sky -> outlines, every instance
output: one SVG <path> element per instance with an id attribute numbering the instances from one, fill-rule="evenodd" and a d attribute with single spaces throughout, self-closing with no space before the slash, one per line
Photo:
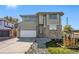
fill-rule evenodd
<path id="1" fill-rule="evenodd" d="M 65 14 L 61 17 L 62 25 L 62 26 L 66 25 L 66 18 L 68 17 L 69 26 L 70 24 L 74 29 L 79 30 L 79 5 L 0 5 L 0 16 L 1 18 L 5 16 L 10 16 L 14 17 L 19 18 L 20 21 L 21 19 L 19 15 L 23 15 L 27 14 L 25 15 L 30 14 L 36 14 L 38 12 L 62 12 Z"/>

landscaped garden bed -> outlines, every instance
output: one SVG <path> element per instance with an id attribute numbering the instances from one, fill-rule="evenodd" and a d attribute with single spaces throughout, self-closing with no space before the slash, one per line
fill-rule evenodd
<path id="1" fill-rule="evenodd" d="M 71 48 L 63 47 L 63 40 L 62 39 L 59 41 L 54 40 L 56 39 L 52 39 L 51 41 L 46 43 L 46 47 L 47 47 L 49 53 L 52 54 L 74 54 L 79 53 L 79 47 L 75 48 Z M 78 44 L 77 43 L 77 45 L 78 45 Z"/>
<path id="2" fill-rule="evenodd" d="M 59 39 L 51 39 L 51 41 L 47 42 L 46 45 L 47 49 L 49 47 L 62 47 L 60 46 L 64 43 L 62 43 L 63 39 L 57 40 Z"/>

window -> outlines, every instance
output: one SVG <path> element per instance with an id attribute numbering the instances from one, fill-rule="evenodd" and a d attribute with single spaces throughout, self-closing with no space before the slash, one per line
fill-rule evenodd
<path id="1" fill-rule="evenodd" d="M 35 22 L 36 21 L 36 17 L 28 17 L 27 16 L 26 21 L 30 21 Z"/>
<path id="2" fill-rule="evenodd" d="M 49 18 L 52 19 L 56 19 L 57 18 L 56 15 L 49 15 Z"/>
<path id="3" fill-rule="evenodd" d="M 52 24 L 49 26 L 50 31 L 51 30 L 56 30 L 57 28 L 57 26 Z"/>

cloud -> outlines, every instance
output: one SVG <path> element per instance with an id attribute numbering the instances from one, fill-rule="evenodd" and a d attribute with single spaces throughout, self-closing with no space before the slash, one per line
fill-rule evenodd
<path id="1" fill-rule="evenodd" d="M 6 5 L 7 8 L 16 8 L 18 6 L 16 5 Z"/>

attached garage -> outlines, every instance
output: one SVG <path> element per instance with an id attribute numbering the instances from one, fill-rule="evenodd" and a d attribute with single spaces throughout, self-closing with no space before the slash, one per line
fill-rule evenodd
<path id="1" fill-rule="evenodd" d="M 21 30 L 20 33 L 20 37 L 36 37 L 36 30 Z"/>
<path id="2" fill-rule="evenodd" d="M 18 25 L 20 30 L 19 31 L 20 34 L 19 37 L 36 37 L 36 23 L 37 25 L 36 21 L 37 19 L 36 15 L 28 15 L 22 16 L 21 14 L 22 20 L 21 24 L 20 22 L 19 24 L 20 25 Z"/>

